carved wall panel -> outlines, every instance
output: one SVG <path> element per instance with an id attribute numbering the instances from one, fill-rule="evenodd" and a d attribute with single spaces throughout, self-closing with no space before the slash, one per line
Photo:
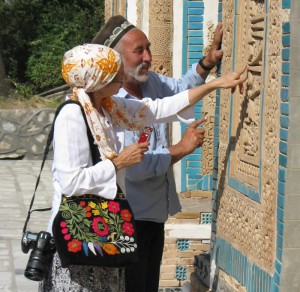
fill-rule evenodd
<path id="1" fill-rule="evenodd" d="M 113 2 L 110 0 L 105 0 L 105 8 L 104 15 L 105 21 L 106 23 L 108 19 L 112 16 L 113 16 Z"/>
<path id="2" fill-rule="evenodd" d="M 127 16 L 126 9 L 127 1 L 125 0 L 112 1 L 110 0 L 105 0 L 105 23 L 111 16 L 116 15 L 122 15 L 125 17 Z"/>
<path id="3" fill-rule="evenodd" d="M 243 182 L 249 184 L 251 188 L 258 192 L 259 180 L 259 172 L 260 156 L 261 152 L 260 145 L 261 120 L 262 96 L 264 65 L 263 61 L 264 57 L 264 45 L 266 29 L 265 28 L 265 16 L 263 4 L 259 2 L 251 1 L 239 1 L 239 15 L 237 15 L 237 27 L 241 29 L 237 32 L 236 45 L 236 65 L 241 66 L 243 60 L 247 61 L 248 65 L 248 79 L 246 95 L 235 98 L 235 103 L 233 112 L 234 122 L 232 131 L 232 135 L 236 138 L 235 153 L 232 157 L 233 163 L 232 171 L 231 175 L 243 180 Z"/>
<path id="4" fill-rule="evenodd" d="M 213 171 L 213 151 L 214 129 L 214 122 L 215 116 L 214 118 L 215 102 L 216 98 L 215 93 L 213 93 L 203 98 L 202 116 L 208 116 L 208 120 L 203 124 L 203 128 L 205 131 L 205 141 L 202 146 L 202 175 L 210 175 Z"/>
<path id="5" fill-rule="evenodd" d="M 137 21 L 136 26 L 139 28 L 143 27 L 142 26 L 142 21 L 143 5 L 143 0 L 138 0 L 136 1 L 137 9 Z"/>
<path id="6" fill-rule="evenodd" d="M 208 120 L 202 125 L 205 131 L 205 141 L 202 146 L 202 175 L 211 175 L 213 171 L 213 151 L 214 129 L 214 125 L 216 102 L 216 91 L 203 98 L 202 112 L 202 116 L 208 116 Z M 208 44 L 203 50 L 203 55 L 205 55 L 209 52 L 214 36 L 215 27 L 212 21 L 207 22 L 208 31 L 207 38 Z M 216 67 L 210 71 L 210 78 L 215 78 L 215 74 L 217 70 Z"/>
<path id="7" fill-rule="evenodd" d="M 152 70 L 158 73 L 163 74 L 168 76 L 172 76 L 172 65 L 173 25 L 173 1 L 169 0 L 150 0 L 149 7 L 150 16 L 149 19 L 149 39 L 151 43 L 151 49 L 153 58 L 152 65 Z"/>
<path id="8" fill-rule="evenodd" d="M 235 93 L 232 97 L 229 90 L 221 90 L 220 133 L 219 170 L 218 169 L 219 181 L 218 224 L 217 235 L 227 240 L 237 249 L 247 256 L 250 261 L 272 274 L 275 255 L 276 233 L 276 210 L 278 170 L 280 95 L 281 43 L 281 28 L 280 13 L 281 1 L 277 0 L 264 1 L 260 0 L 240 0 L 236 2 L 238 6 L 234 8 L 234 1 L 223 0 L 223 20 L 224 26 L 222 74 L 231 70 L 234 63 L 234 69 L 240 68 L 244 63 L 248 63 L 248 78 L 244 94 Z"/>

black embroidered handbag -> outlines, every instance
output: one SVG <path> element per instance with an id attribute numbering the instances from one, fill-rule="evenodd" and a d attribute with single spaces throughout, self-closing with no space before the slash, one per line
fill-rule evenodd
<path id="1" fill-rule="evenodd" d="M 133 213 L 126 199 L 123 194 L 118 194 L 114 200 L 110 200 L 94 195 L 88 195 L 67 197 L 63 196 L 59 209 L 53 223 L 53 233 L 55 244 L 63 266 L 74 265 L 94 265 L 112 267 L 126 266 L 137 262 L 137 244 Z"/>
<path id="2" fill-rule="evenodd" d="M 124 267 L 138 262 L 137 241 L 135 222 L 133 213 L 129 204 L 125 196 L 118 186 L 118 192 L 114 200 L 110 200 L 96 195 L 68 196 L 63 195 L 60 205 L 59 210 L 54 219 L 52 230 L 54 242 L 63 267 L 74 265 L 87 265 L 109 267 Z M 57 110 L 48 139 L 41 170 L 48 152 L 53 138 L 54 126 L 55 120 L 59 112 L 64 105 L 70 103 L 76 103 L 80 106 L 87 128 L 87 134 L 91 150 L 94 165 L 100 161 L 100 157 L 98 148 L 93 142 L 93 138 L 86 119 L 82 106 L 77 102 L 69 100 L 61 105 Z M 26 229 L 28 218 L 24 227 L 24 232 Z"/>

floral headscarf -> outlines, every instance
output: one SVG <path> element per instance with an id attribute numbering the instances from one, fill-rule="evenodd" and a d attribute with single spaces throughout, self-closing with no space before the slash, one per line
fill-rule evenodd
<path id="1" fill-rule="evenodd" d="M 92 92 L 100 89 L 111 82 L 117 74 L 121 65 L 121 59 L 118 52 L 106 46 L 94 44 L 85 44 L 73 48 L 65 53 L 62 64 L 62 75 L 64 79 L 73 89 L 73 94 L 71 98 L 80 102 L 84 109 L 89 127 L 96 143 L 101 149 L 106 158 L 111 159 L 117 155 L 112 146 L 108 142 L 106 138 L 105 131 L 101 122 L 101 118 L 92 103 L 89 96 L 86 92 Z M 126 129 L 133 130 L 141 129 L 143 125 L 142 114 L 140 114 L 141 119 L 133 119 L 128 112 L 119 106 L 110 96 L 102 100 L 102 106 L 110 115 L 114 124 L 117 124 Z M 143 112 L 147 105 L 140 111 Z"/>

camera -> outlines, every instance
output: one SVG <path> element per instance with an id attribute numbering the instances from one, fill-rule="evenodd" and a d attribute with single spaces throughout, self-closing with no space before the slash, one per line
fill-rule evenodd
<path id="1" fill-rule="evenodd" d="M 40 233 L 34 233 L 26 231 L 23 235 L 21 243 L 22 251 L 27 254 L 30 248 L 32 250 L 24 274 L 26 278 L 35 281 L 42 281 L 46 275 L 49 269 L 55 250 L 55 245 L 54 240 L 50 233 L 43 231 L 38 232 Z"/>

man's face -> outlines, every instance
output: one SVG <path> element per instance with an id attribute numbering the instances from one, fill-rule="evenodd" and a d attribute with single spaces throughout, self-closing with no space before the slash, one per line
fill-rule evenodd
<path id="1" fill-rule="evenodd" d="M 133 29 L 126 33 L 123 37 L 120 42 L 115 48 L 120 52 L 124 66 L 124 71 L 127 77 L 131 78 L 139 82 L 144 82 L 148 80 L 148 73 L 151 66 L 152 58 L 150 47 L 151 44 L 146 36 L 143 32 L 139 30 Z"/>

